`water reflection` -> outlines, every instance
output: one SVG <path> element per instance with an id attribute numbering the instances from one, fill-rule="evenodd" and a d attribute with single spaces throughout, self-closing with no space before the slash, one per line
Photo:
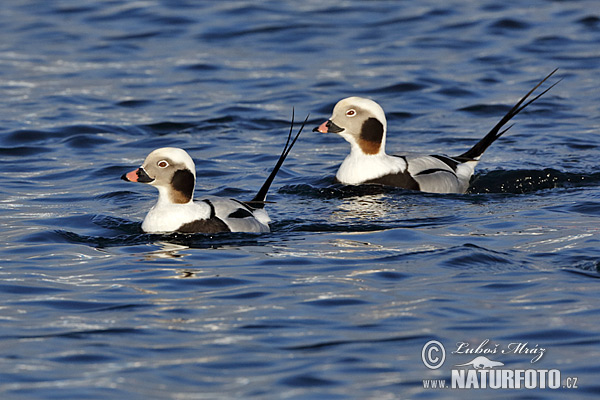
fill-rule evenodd
<path id="1" fill-rule="evenodd" d="M 156 250 L 148 252 L 143 255 L 143 260 L 148 261 L 153 261 L 163 259 L 173 259 L 185 257 L 190 255 L 190 253 L 181 253 L 181 252 L 191 248 L 188 246 L 170 242 L 163 241 L 155 242 L 160 248 Z"/>
<path id="2" fill-rule="evenodd" d="M 388 196 L 379 192 L 379 194 L 365 195 L 355 197 L 345 198 L 332 213 L 330 220 L 335 223 L 346 222 L 356 222 L 356 220 L 369 221 L 381 220 L 386 218 L 390 214 L 396 212 L 398 207 L 397 199 L 394 201 Z"/>

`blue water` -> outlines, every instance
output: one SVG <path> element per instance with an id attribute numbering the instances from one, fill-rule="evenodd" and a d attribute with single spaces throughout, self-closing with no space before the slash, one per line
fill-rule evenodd
<path id="1" fill-rule="evenodd" d="M 366 399 L 493 398 L 520 399 L 597 398 L 600 349 L 600 172 L 598 168 L 600 116 L 600 9 L 596 1 L 310 1 L 220 2 L 166 1 L 23 1 L 4 2 L 0 11 L 0 393 L 1 399 Z M 285 140 L 293 106 L 298 120 L 310 112 L 309 128 L 324 122 L 339 99 L 353 94 L 377 99 L 389 116 L 388 152 L 462 153 L 471 146 L 536 82 L 558 66 L 558 85 L 515 119 L 515 126 L 485 153 L 468 195 L 431 195 L 384 188 L 345 187 L 334 183 L 333 175 L 349 149 L 340 137 L 305 131 L 274 182 L 268 210 L 274 222 L 270 234 L 145 235 L 139 224 L 157 196 L 152 188 L 120 181 L 120 175 L 139 165 L 151 150 L 165 145 L 186 148 L 199 169 L 196 192 L 250 199 L 272 167 Z M 559 369 L 562 378 L 577 377 L 578 389 L 464 390 L 423 389 L 423 379 L 450 379 L 452 367 L 476 356 L 452 353 L 462 341 L 474 348 L 487 339 L 503 348 L 514 342 L 547 349 L 537 364 L 526 354 L 488 354 L 512 369 Z M 427 369 L 421 359 L 421 349 L 432 339 L 446 347 L 446 363 L 437 370 Z"/>

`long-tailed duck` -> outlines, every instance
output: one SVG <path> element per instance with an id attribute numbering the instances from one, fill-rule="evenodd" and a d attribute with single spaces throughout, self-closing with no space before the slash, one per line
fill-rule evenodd
<path id="1" fill-rule="evenodd" d="M 351 146 L 350 154 L 346 157 L 335 176 L 340 183 L 352 185 L 365 184 L 380 184 L 433 193 L 464 193 L 468 188 L 470 179 L 481 156 L 490 145 L 509 129 L 512 125 L 502 130 L 503 126 L 526 107 L 554 87 L 559 81 L 528 101 L 525 100 L 549 78 L 557 71 L 554 70 L 518 101 L 490 131 L 490 132 L 469 150 L 455 157 L 443 155 L 388 155 L 385 151 L 387 122 L 383 109 L 375 102 L 369 99 L 354 97 L 345 98 L 336 104 L 330 119 L 312 130 L 325 133 L 332 132 L 343 137 Z"/>
<path id="2" fill-rule="evenodd" d="M 168 233 L 172 232 L 187 233 L 248 232 L 268 232 L 270 219 L 264 207 L 268 190 L 278 171 L 304 128 L 306 119 L 292 140 L 293 118 L 286 144 L 274 168 L 252 201 L 242 201 L 214 196 L 205 196 L 194 202 L 193 198 L 196 176 L 195 164 L 186 151 L 179 148 L 167 147 L 154 150 L 146 158 L 141 167 L 121 176 L 124 181 L 145 183 L 157 188 L 159 192 L 158 202 L 149 210 L 142 224 L 142 231 L 149 233 Z"/>

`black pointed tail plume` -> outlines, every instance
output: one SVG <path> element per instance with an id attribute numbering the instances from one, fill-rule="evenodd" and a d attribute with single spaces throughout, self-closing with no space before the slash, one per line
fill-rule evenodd
<path id="1" fill-rule="evenodd" d="M 542 80 L 522 98 L 515 105 L 512 109 L 508 111 L 500 121 L 490 130 L 488 134 L 470 149 L 454 159 L 464 162 L 469 161 L 476 161 L 492 143 L 496 140 L 512 127 L 512 124 L 503 130 L 500 129 L 516 115 L 551 89 L 563 79 L 559 80 L 534 98 L 526 102 L 525 101 L 529 96 L 549 78 L 559 69 L 557 68 L 553 71 Z"/>
<path id="2" fill-rule="evenodd" d="M 292 141 L 292 136 L 294 125 L 294 108 L 292 111 L 292 119 L 289 134 L 284 148 L 274 168 L 260 189 L 252 200 L 244 203 L 254 208 L 263 208 L 266 202 L 266 197 L 269 189 L 276 175 L 301 133 L 310 115 L 310 114 L 306 117 L 300 128 Z"/>

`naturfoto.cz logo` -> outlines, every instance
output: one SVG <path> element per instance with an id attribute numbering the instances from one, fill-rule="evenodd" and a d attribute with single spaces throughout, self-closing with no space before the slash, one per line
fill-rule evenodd
<path id="1" fill-rule="evenodd" d="M 450 383 L 445 379 L 423 379 L 423 389 L 556 389 L 563 388 L 576 389 L 578 378 L 572 377 L 562 378 L 560 370 L 556 369 L 530 368 L 506 368 L 504 361 L 499 361 L 499 357 L 511 355 L 526 355 L 530 357 L 529 365 L 534 364 L 541 360 L 547 350 L 537 344 L 532 345 L 527 342 L 516 342 L 505 345 L 491 343 L 489 339 L 486 339 L 473 348 L 469 342 L 458 342 L 450 355 L 456 355 L 457 362 L 453 364 L 450 373 Z M 436 340 L 431 340 L 423 346 L 421 354 L 423 364 L 430 369 L 438 369 L 442 367 L 447 359 L 446 350 L 443 344 Z M 462 362 L 458 362 L 459 357 Z"/>

